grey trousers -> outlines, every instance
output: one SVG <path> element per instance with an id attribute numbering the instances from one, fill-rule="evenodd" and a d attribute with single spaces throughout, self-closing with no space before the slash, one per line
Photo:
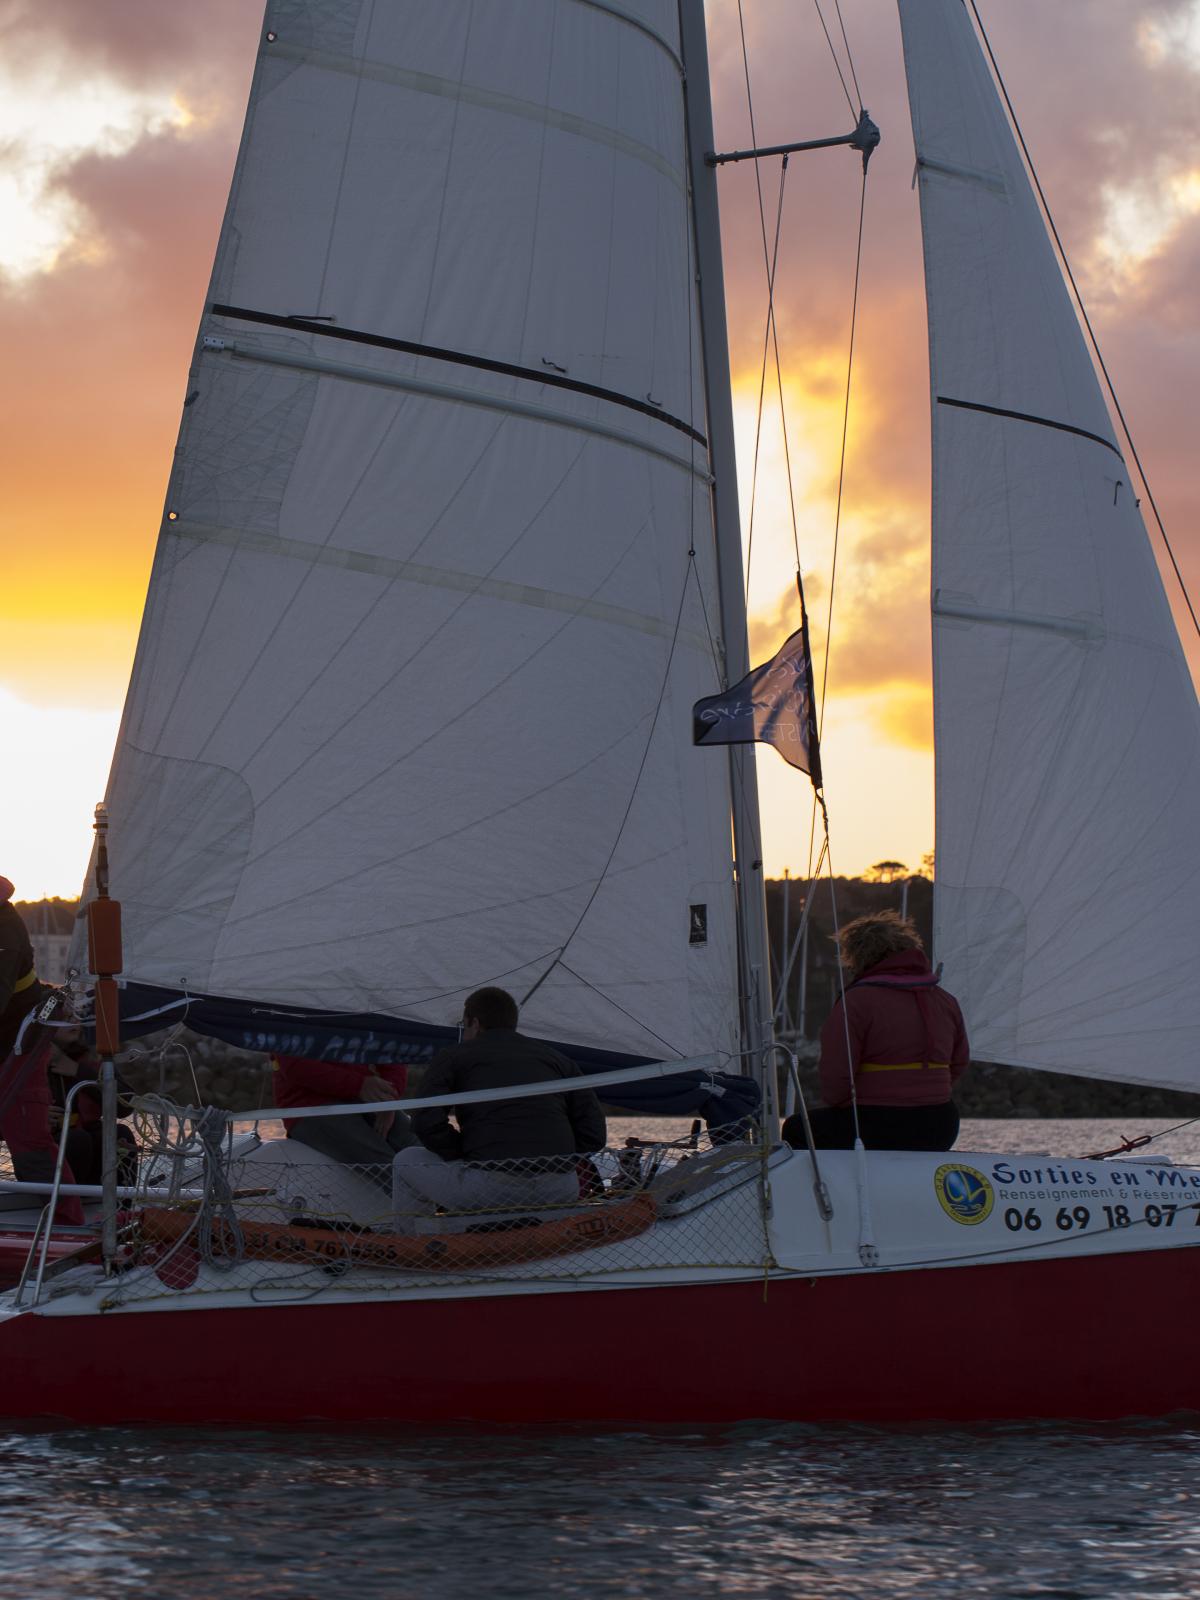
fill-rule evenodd
<path id="1" fill-rule="evenodd" d="M 391 1175 L 394 1228 L 400 1233 L 461 1232 L 470 1224 L 491 1220 L 490 1212 L 504 1216 L 527 1206 L 535 1210 L 569 1205 L 579 1200 L 579 1179 L 574 1171 L 538 1171 L 538 1160 L 529 1160 L 527 1172 L 506 1171 L 461 1161 L 446 1161 L 419 1144 L 396 1156 Z M 438 1205 L 457 1215 L 431 1220 Z"/>
<path id="2" fill-rule="evenodd" d="M 392 1165 L 396 1154 L 417 1142 L 407 1115 L 397 1111 L 387 1136 L 381 1136 L 374 1128 L 374 1114 L 368 1112 L 360 1116 L 313 1117 L 297 1119 L 288 1134 L 289 1138 L 347 1165 L 361 1169 L 361 1175 L 390 1194 Z"/>

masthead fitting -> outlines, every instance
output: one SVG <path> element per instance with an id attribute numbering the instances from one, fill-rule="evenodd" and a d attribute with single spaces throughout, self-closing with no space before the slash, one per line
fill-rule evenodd
<path id="1" fill-rule="evenodd" d="M 848 141 L 850 148 L 861 152 L 863 161 L 863 172 L 866 173 L 870 157 L 881 141 L 880 129 L 872 120 L 868 111 L 862 108 L 853 137 Z"/>

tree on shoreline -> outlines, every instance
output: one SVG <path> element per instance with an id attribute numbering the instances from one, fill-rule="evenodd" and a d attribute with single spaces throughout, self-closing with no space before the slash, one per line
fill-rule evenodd
<path id="1" fill-rule="evenodd" d="M 893 860 L 883 860 L 869 867 L 863 875 L 863 882 L 889 884 L 904 876 L 909 872 L 905 863 Z"/>

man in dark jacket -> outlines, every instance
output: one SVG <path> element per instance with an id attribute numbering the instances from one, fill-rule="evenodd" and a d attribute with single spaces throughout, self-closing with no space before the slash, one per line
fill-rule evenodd
<path id="1" fill-rule="evenodd" d="M 564 1079 L 563 1092 L 510 1100 L 497 1100 L 455 1108 L 456 1129 L 445 1106 L 414 1112 L 413 1127 L 423 1145 L 400 1152 L 393 1166 L 393 1199 L 397 1227 L 414 1232 L 414 1220 L 440 1206 L 453 1214 L 570 1204 L 580 1196 L 576 1157 L 602 1149 L 606 1141 L 605 1119 L 595 1094 L 582 1085 L 579 1069 L 552 1047 L 517 1033 L 518 1007 L 510 994 L 498 988 L 484 988 L 470 995 L 464 1003 L 462 1042 L 439 1053 L 430 1066 L 422 1086 L 422 1099 Z"/>

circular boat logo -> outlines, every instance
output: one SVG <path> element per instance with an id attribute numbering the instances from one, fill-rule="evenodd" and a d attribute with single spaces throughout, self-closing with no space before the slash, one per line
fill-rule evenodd
<path id="1" fill-rule="evenodd" d="M 975 1169 L 965 1165 L 947 1164 L 938 1168 L 934 1176 L 935 1192 L 944 1211 L 955 1221 L 969 1226 L 980 1223 L 990 1215 L 994 1204 L 994 1193 L 986 1176 Z"/>

